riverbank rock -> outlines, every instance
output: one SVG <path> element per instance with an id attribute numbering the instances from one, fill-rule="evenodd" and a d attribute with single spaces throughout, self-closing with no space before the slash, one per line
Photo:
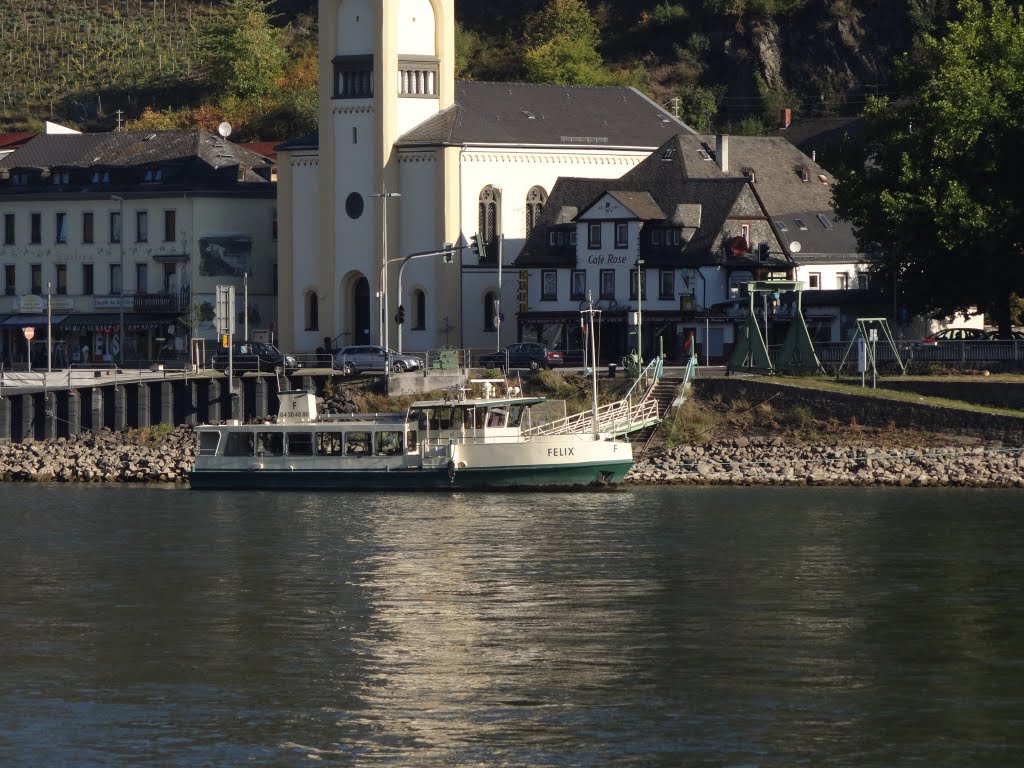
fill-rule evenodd
<path id="1" fill-rule="evenodd" d="M 752 437 L 694 446 L 677 446 L 652 452 L 637 459 L 625 481 L 632 484 L 749 485 L 794 485 L 1010 487 L 1024 488 L 1024 456 L 1020 447 L 1008 447 L 995 443 L 986 446 L 892 447 L 837 446 L 822 443 L 786 444 L 776 438 Z"/>
<path id="2" fill-rule="evenodd" d="M 74 438 L 59 438 L 54 440 L 0 445 L 0 479 L 17 482 L 162 483 L 186 483 L 195 459 L 195 433 L 191 427 L 178 427 L 164 437 L 153 437 L 154 431 L 130 431 L 118 434 L 106 429 Z"/>

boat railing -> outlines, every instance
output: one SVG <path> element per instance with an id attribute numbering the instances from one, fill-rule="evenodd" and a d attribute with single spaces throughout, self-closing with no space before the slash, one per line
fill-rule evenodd
<path id="1" fill-rule="evenodd" d="M 633 403 L 627 398 L 601 406 L 597 409 L 596 428 L 597 433 L 619 435 L 634 431 L 658 419 L 658 402 L 652 398 Z M 561 435 L 568 434 L 591 435 L 595 432 L 593 415 L 590 410 L 537 426 L 523 432 L 524 436 Z"/>

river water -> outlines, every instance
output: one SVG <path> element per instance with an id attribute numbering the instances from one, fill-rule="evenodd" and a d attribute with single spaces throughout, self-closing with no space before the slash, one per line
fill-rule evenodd
<path id="1" fill-rule="evenodd" d="M 771 766 L 1021 766 L 1024 762 L 1024 495 L 1020 491 L 689 488 L 643 488 L 601 493 L 487 495 L 405 494 L 201 493 L 178 489 L 0 485 L 0 766 Z"/>

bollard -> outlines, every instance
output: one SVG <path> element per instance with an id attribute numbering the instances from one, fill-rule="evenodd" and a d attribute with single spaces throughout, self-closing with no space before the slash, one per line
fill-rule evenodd
<path id="1" fill-rule="evenodd" d="M 608 365 L 607 374 L 608 378 L 616 378 L 617 367 L 617 363 L 609 363 Z"/>

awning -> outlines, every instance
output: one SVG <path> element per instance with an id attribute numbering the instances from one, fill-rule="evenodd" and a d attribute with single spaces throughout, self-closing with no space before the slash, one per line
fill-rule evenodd
<path id="1" fill-rule="evenodd" d="M 103 313 L 81 313 L 69 315 L 62 326 L 63 330 L 80 331 L 111 330 L 119 328 L 121 317 L 120 313 L 112 312 Z M 164 330 L 174 322 L 173 318 L 127 312 L 123 315 L 126 331 Z"/>
<path id="2" fill-rule="evenodd" d="M 45 314 L 14 314 L 4 317 L 0 322 L 0 328 L 19 328 L 24 327 L 45 328 L 49 322 L 50 325 L 55 327 L 61 324 L 68 316 L 67 314 L 53 314 L 49 317 Z"/>

